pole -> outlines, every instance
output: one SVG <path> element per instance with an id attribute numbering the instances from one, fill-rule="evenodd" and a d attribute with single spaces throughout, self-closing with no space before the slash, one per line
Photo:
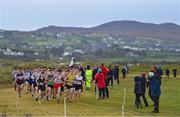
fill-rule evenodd
<path id="1" fill-rule="evenodd" d="M 66 97 L 64 97 L 64 117 L 66 117 Z"/>
<path id="2" fill-rule="evenodd" d="M 122 104 L 122 117 L 124 117 L 124 106 Z"/>
<path id="3" fill-rule="evenodd" d="M 124 88 L 123 91 L 124 92 L 123 95 L 123 106 L 125 106 L 125 103 L 126 99 L 125 101 L 126 95 L 126 88 Z"/>
<path id="4" fill-rule="evenodd" d="M 95 84 L 95 88 L 96 100 L 98 100 L 98 91 L 97 84 Z"/>
<path id="5" fill-rule="evenodd" d="M 19 93 L 17 93 L 16 100 L 16 110 L 18 107 L 19 97 Z"/>

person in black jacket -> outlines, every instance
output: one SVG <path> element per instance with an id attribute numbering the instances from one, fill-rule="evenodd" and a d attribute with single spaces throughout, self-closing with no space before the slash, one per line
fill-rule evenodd
<path id="1" fill-rule="evenodd" d="M 141 86 L 142 96 L 144 103 L 147 108 L 148 104 L 147 100 L 145 96 L 146 90 L 147 80 L 146 79 L 146 75 L 147 74 L 143 73 L 141 75 Z"/>
<path id="2" fill-rule="evenodd" d="M 119 70 L 118 65 L 115 65 L 114 68 L 113 73 L 114 71 L 114 80 L 118 82 L 116 83 L 119 84 Z"/>
<path id="3" fill-rule="evenodd" d="M 97 88 L 95 78 L 95 76 L 98 72 L 99 67 L 98 69 L 97 65 L 95 65 L 93 69 L 93 74 L 92 74 L 95 85 L 95 87 L 94 92 L 96 96 Z"/>
<path id="4" fill-rule="evenodd" d="M 158 65 L 156 72 L 157 76 L 158 74 L 160 78 L 161 76 L 162 78 L 163 72 L 162 68 Z"/>
<path id="5" fill-rule="evenodd" d="M 174 78 L 176 78 L 177 74 L 177 68 L 175 68 L 172 70 Z"/>
<path id="6" fill-rule="evenodd" d="M 113 89 L 113 78 L 114 74 L 113 69 L 110 65 L 109 67 L 108 70 L 109 68 L 108 77 L 108 87 L 110 84 L 111 81 L 111 86 Z"/>
<path id="7" fill-rule="evenodd" d="M 166 70 L 166 78 L 169 78 L 170 74 L 170 71 L 168 67 Z"/>
<path id="8" fill-rule="evenodd" d="M 127 78 L 126 77 L 127 72 L 127 68 L 125 67 L 123 67 L 121 72 L 122 72 L 123 79 Z"/>
<path id="9" fill-rule="evenodd" d="M 135 102 L 135 107 L 138 108 L 140 108 L 138 107 L 142 108 L 142 106 L 140 98 L 142 94 L 141 85 L 141 80 L 140 76 L 136 76 L 135 78 L 134 76 L 134 83 L 135 81 L 134 89 L 135 97 L 136 95 Z"/>

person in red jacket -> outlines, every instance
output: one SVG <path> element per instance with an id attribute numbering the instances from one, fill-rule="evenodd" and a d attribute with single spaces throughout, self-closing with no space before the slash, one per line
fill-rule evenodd
<path id="1" fill-rule="evenodd" d="M 105 78 L 109 77 L 108 76 L 108 73 L 109 71 L 102 63 L 101 67 L 100 67 Z"/>
<path id="2" fill-rule="evenodd" d="M 101 69 L 98 69 L 98 72 L 95 76 L 95 80 L 97 83 L 98 88 L 99 92 L 99 96 L 98 100 L 103 99 L 105 99 L 105 89 L 106 85 L 105 82 L 105 78 L 103 74 Z"/>
<path id="3" fill-rule="evenodd" d="M 100 67 L 105 78 L 105 85 L 106 83 L 105 91 L 105 95 L 108 99 L 109 98 L 109 94 L 108 83 L 108 75 L 109 69 L 107 68 L 102 64 L 101 67 Z"/>

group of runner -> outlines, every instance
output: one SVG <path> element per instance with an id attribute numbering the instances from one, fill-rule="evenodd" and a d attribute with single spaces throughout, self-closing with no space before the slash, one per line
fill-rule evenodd
<path id="1" fill-rule="evenodd" d="M 64 92 L 65 88 L 66 89 L 66 93 L 67 101 L 71 102 L 72 101 L 76 100 L 78 101 L 80 97 L 81 91 L 82 93 L 83 77 L 82 78 L 81 73 L 80 69 L 76 67 L 76 68 L 67 69 L 63 68 L 60 69 L 56 68 L 43 68 L 23 69 L 15 69 L 12 73 L 13 84 L 15 89 L 17 92 L 19 97 L 21 96 L 21 92 L 23 89 L 23 88 L 25 84 L 27 88 L 26 91 L 28 93 L 32 93 L 32 96 L 33 98 L 41 103 L 45 96 L 49 102 L 52 98 L 56 98 L 58 103 L 60 102 L 60 97 Z"/>

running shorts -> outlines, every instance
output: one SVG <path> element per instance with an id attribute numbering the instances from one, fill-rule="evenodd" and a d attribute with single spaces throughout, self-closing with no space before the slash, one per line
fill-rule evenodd
<path id="1" fill-rule="evenodd" d="M 74 86 L 76 91 L 80 89 L 82 89 L 82 85 L 80 85 L 74 84 Z"/>
<path id="2" fill-rule="evenodd" d="M 39 90 L 44 91 L 45 91 L 45 85 L 39 85 L 38 88 Z"/>
<path id="3" fill-rule="evenodd" d="M 54 87 L 54 85 L 52 85 L 48 84 L 47 87 L 50 87 L 52 90 Z"/>
<path id="4" fill-rule="evenodd" d="M 54 84 L 54 88 L 57 89 L 62 86 L 60 85 L 62 84 Z"/>
<path id="5" fill-rule="evenodd" d="M 69 89 L 74 87 L 71 85 L 66 84 L 65 86 L 68 90 Z"/>

